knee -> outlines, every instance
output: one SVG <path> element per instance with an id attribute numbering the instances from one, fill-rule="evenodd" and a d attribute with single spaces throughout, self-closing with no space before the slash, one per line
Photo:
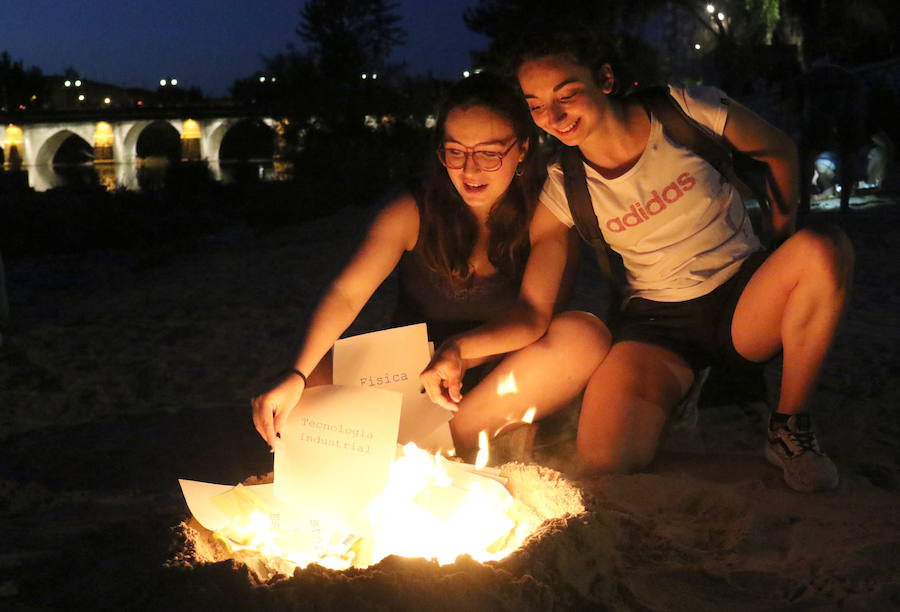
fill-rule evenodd
<path id="1" fill-rule="evenodd" d="M 814 228 L 807 228 L 797 233 L 795 237 L 798 241 L 802 250 L 801 256 L 808 267 L 810 273 L 830 281 L 835 288 L 841 291 L 846 290 L 851 281 L 855 258 L 853 246 L 846 234 L 839 228 L 834 225 Z"/>
<path id="2" fill-rule="evenodd" d="M 611 345 L 611 333 L 603 322 L 593 314 L 581 311 L 568 311 L 555 316 L 551 322 L 545 338 L 548 343 L 569 353 L 575 352 L 580 359 L 589 359 L 598 363 L 606 356 Z"/>

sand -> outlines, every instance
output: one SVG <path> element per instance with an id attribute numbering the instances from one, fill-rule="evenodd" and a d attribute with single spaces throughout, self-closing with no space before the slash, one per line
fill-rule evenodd
<path id="1" fill-rule="evenodd" d="M 767 403 L 726 392 L 702 403 L 697 427 L 672 431 L 654 465 L 646 473 L 577 480 L 587 511 L 549 523 L 526 546 L 502 561 L 481 565 L 463 557 L 450 566 L 391 557 L 368 569 L 336 572 L 314 566 L 269 585 L 257 585 L 246 569 L 228 562 L 192 563 L 181 522 L 189 518 L 176 478 L 231 483 L 272 470 L 272 458 L 250 421 L 249 400 L 292 356 L 309 309 L 351 251 L 370 212 L 350 207 L 328 218 L 257 237 L 240 227 L 182 248 L 137 253 L 106 251 L 5 261 L 12 323 L 0 352 L 0 511 L 0 606 L 4 609 L 174 609 L 543 610 L 602 609 L 625 610 L 875 610 L 900 608 L 900 395 L 897 371 L 900 340 L 900 293 L 896 279 L 900 250 L 900 199 L 871 197 L 845 217 L 819 211 L 812 216 L 842 224 L 857 248 L 856 289 L 813 401 L 821 442 L 840 467 L 841 485 L 834 493 L 793 493 L 760 455 Z M 538 433 L 538 463 L 565 471 L 571 460 L 574 419 L 565 415 Z M 355 333 L 386 326 L 395 289 L 391 278 L 350 330 Z M 586 308 L 600 299 L 595 267 L 588 262 L 583 267 L 574 305 Z M 766 378 L 777 380 L 778 363 L 767 367 Z"/>

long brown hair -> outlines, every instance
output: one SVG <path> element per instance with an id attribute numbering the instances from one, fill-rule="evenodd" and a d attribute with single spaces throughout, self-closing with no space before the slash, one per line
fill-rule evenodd
<path id="1" fill-rule="evenodd" d="M 452 109 L 480 106 L 490 109 L 508 120 L 512 126 L 519 145 L 530 145 L 507 191 L 491 209 L 487 222 L 489 234 L 488 257 L 492 265 L 505 275 L 521 276 L 530 247 L 528 229 L 546 170 L 539 160 L 536 129 L 531 119 L 527 105 L 519 92 L 509 81 L 488 73 L 480 73 L 458 82 L 450 89 L 441 106 L 436 124 L 434 149 L 443 144 L 447 117 Z M 478 222 L 474 214 L 453 185 L 446 170 L 434 155 L 429 165 L 425 181 L 423 198 L 419 198 L 420 220 L 419 242 L 426 265 L 455 284 L 464 284 L 471 276 L 469 261 L 478 237 Z"/>

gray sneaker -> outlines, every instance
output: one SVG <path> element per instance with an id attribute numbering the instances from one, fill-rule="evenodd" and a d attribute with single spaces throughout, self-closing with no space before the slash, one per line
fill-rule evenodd
<path id="1" fill-rule="evenodd" d="M 790 416 L 786 423 L 776 424 L 770 419 L 767 435 L 768 439 L 765 449 L 765 457 L 772 464 L 783 469 L 784 479 L 788 486 L 798 491 L 809 492 L 834 489 L 838 486 L 839 478 L 836 466 L 830 458 L 820 450 L 812 425 L 810 415 L 803 413 Z"/>

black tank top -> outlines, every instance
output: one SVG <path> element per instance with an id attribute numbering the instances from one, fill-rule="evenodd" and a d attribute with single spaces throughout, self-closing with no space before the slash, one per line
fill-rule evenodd
<path id="1" fill-rule="evenodd" d="M 519 294 L 521 275 L 512 276 L 498 272 L 489 276 L 474 276 L 461 286 L 457 287 L 448 279 L 429 268 L 424 261 L 421 247 L 418 243 L 414 249 L 403 254 L 399 264 L 399 294 L 398 305 L 394 318 L 394 325 L 402 325 L 424 322 L 428 325 L 428 336 L 437 346 L 448 337 L 475 327 L 500 314 L 513 305 Z"/>

